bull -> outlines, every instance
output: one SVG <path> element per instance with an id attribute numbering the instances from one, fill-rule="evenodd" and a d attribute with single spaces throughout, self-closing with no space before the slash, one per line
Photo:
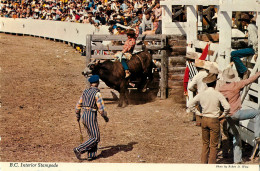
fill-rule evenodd
<path id="1" fill-rule="evenodd" d="M 152 81 L 153 77 L 152 71 L 154 67 L 154 64 L 152 60 L 152 56 L 145 47 L 144 51 L 137 53 L 132 55 L 131 59 L 127 62 L 129 69 L 131 73 L 130 77 L 125 78 L 125 72 L 121 63 L 122 62 L 116 61 L 106 60 L 103 62 L 98 61 L 92 62 L 88 65 L 82 73 L 85 76 L 92 74 L 95 75 L 99 75 L 100 79 L 109 87 L 119 92 L 120 95 L 118 107 L 124 107 L 128 105 L 128 95 L 129 93 L 127 89 L 129 87 L 129 83 L 135 82 L 136 87 L 140 91 L 145 92 L 148 84 Z"/>

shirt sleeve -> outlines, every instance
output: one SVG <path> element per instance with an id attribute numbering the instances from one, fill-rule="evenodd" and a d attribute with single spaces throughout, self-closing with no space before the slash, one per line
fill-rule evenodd
<path id="1" fill-rule="evenodd" d="M 76 105 L 75 109 L 75 113 L 76 113 L 78 119 L 80 117 L 80 113 L 82 106 L 82 95 Z"/>
<path id="2" fill-rule="evenodd" d="M 224 94 L 223 96 L 220 92 L 219 94 L 219 100 L 221 104 L 224 109 L 224 110 L 223 114 L 226 115 L 229 113 L 230 109 L 230 105 L 224 96 Z"/>
<path id="3" fill-rule="evenodd" d="M 135 39 L 128 39 L 125 43 L 123 47 L 123 53 L 130 51 L 133 46 L 135 46 Z"/>
<path id="4" fill-rule="evenodd" d="M 184 92 L 187 92 L 187 88 L 189 79 L 189 69 L 187 66 L 185 70 L 183 82 Z"/>
<path id="5" fill-rule="evenodd" d="M 189 108 L 191 112 L 193 112 L 197 115 L 201 115 L 201 114 L 196 107 L 197 102 L 200 100 L 200 94 L 197 94 L 193 99 L 188 102 L 188 108 Z"/>
<path id="6" fill-rule="evenodd" d="M 207 44 L 204 49 L 199 59 L 201 60 L 205 60 L 208 54 L 208 52 L 209 44 Z"/>
<path id="7" fill-rule="evenodd" d="M 97 94 L 96 92 L 95 100 L 96 98 L 96 102 L 98 109 L 98 111 L 101 113 L 103 113 L 105 109 L 104 102 L 103 100 L 100 92 L 98 92 Z"/>
<path id="8" fill-rule="evenodd" d="M 192 80 L 188 85 L 188 89 L 191 91 L 194 91 L 194 87 L 197 83 L 197 79 L 196 75 L 195 75 Z"/>
<path id="9" fill-rule="evenodd" d="M 137 38 L 139 35 L 140 29 L 139 31 L 139 26 L 138 24 L 135 28 L 136 30 L 135 34 L 137 35 L 135 37 Z"/>
<path id="10" fill-rule="evenodd" d="M 240 80 L 242 81 L 237 82 L 237 86 L 241 89 L 253 82 L 260 76 L 260 71 L 258 72 L 254 75 L 245 80 Z"/>

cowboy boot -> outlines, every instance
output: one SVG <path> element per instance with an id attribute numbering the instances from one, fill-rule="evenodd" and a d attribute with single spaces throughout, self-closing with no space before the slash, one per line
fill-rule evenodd
<path id="1" fill-rule="evenodd" d="M 125 70 L 125 78 L 128 78 L 131 74 L 129 70 Z"/>

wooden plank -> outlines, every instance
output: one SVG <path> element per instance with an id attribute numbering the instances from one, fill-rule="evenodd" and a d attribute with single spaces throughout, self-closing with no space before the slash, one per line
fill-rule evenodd
<path id="1" fill-rule="evenodd" d="M 176 72 L 183 71 L 184 72 L 186 68 L 186 66 L 184 67 L 179 67 L 169 68 L 169 72 Z"/>
<path id="2" fill-rule="evenodd" d="M 99 44 L 95 46 L 92 46 L 92 50 L 110 50 L 108 51 L 113 50 L 120 50 L 120 52 L 123 48 L 123 45 L 115 46 L 117 45 L 107 45 L 107 46 L 100 44 Z M 147 47 L 146 45 L 147 49 L 152 50 L 160 50 L 162 49 L 161 45 L 147 45 Z M 136 45 L 135 48 L 135 50 L 139 51 L 142 50 L 142 45 Z"/>
<path id="3" fill-rule="evenodd" d="M 92 48 L 91 50 L 92 46 L 91 48 L 92 35 L 87 35 L 86 38 L 86 66 L 89 64 L 91 56 L 91 54 Z"/>
<path id="4" fill-rule="evenodd" d="M 201 41 L 205 41 L 210 42 L 208 41 L 217 42 L 219 41 L 219 33 L 215 33 L 213 34 L 201 34 L 197 36 L 197 39 Z"/>
<path id="5" fill-rule="evenodd" d="M 257 92 L 250 90 L 248 92 L 249 95 L 255 96 L 253 97 L 258 97 L 258 92 Z"/>
<path id="6" fill-rule="evenodd" d="M 259 92 L 260 90 L 260 86 L 256 83 L 252 83 L 251 87 L 249 88 L 251 89 Z"/>
<path id="7" fill-rule="evenodd" d="M 93 35 L 92 37 L 92 41 L 98 41 L 102 42 L 103 41 L 125 41 L 127 40 L 127 36 L 125 35 Z M 137 39 L 138 40 L 144 40 L 142 39 L 149 41 L 161 41 L 161 39 L 166 35 L 139 35 Z"/>
<path id="8" fill-rule="evenodd" d="M 172 89 L 173 88 L 177 86 L 183 86 L 183 81 L 178 81 L 168 80 L 168 88 Z"/>
<path id="9" fill-rule="evenodd" d="M 91 55 L 91 58 L 98 59 L 114 59 L 114 55 Z M 152 55 L 153 59 L 155 59 L 160 60 L 162 57 L 162 55 L 158 54 L 154 54 Z"/>
<path id="10" fill-rule="evenodd" d="M 258 109 L 258 104 L 251 101 L 245 100 L 244 101 L 243 106 L 246 106 L 253 109 Z"/>
<path id="11" fill-rule="evenodd" d="M 185 66 L 186 62 L 186 61 L 184 57 L 180 56 L 181 57 L 173 57 L 169 58 L 170 64 L 173 65 L 174 65 L 178 63 L 179 64 L 184 64 Z"/>
<path id="12" fill-rule="evenodd" d="M 168 80 L 176 80 L 174 81 L 179 80 L 183 80 L 183 76 L 184 78 L 183 74 L 175 74 L 173 75 L 169 74 L 168 76 Z"/>

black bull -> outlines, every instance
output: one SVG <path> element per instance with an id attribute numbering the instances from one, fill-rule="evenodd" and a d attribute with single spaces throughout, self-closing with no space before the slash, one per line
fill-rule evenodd
<path id="1" fill-rule="evenodd" d="M 128 98 L 127 100 L 128 93 L 127 89 L 130 82 L 134 82 L 137 83 L 136 86 L 139 90 L 145 91 L 149 82 L 152 81 L 153 77 L 152 70 L 154 66 L 154 64 L 152 60 L 152 55 L 145 49 L 146 50 L 133 55 L 129 61 L 127 61 L 128 66 L 131 73 L 130 77 L 126 78 L 125 77 L 125 72 L 122 65 L 118 60 L 114 62 L 110 60 L 105 60 L 105 61 L 101 63 L 100 61 L 94 63 L 90 63 L 86 69 L 84 70 L 82 74 L 85 75 L 91 74 L 94 75 L 99 75 L 100 79 L 105 82 L 106 85 L 111 88 L 117 90 L 120 94 L 119 102 L 118 106 L 120 107 L 128 105 Z"/>

